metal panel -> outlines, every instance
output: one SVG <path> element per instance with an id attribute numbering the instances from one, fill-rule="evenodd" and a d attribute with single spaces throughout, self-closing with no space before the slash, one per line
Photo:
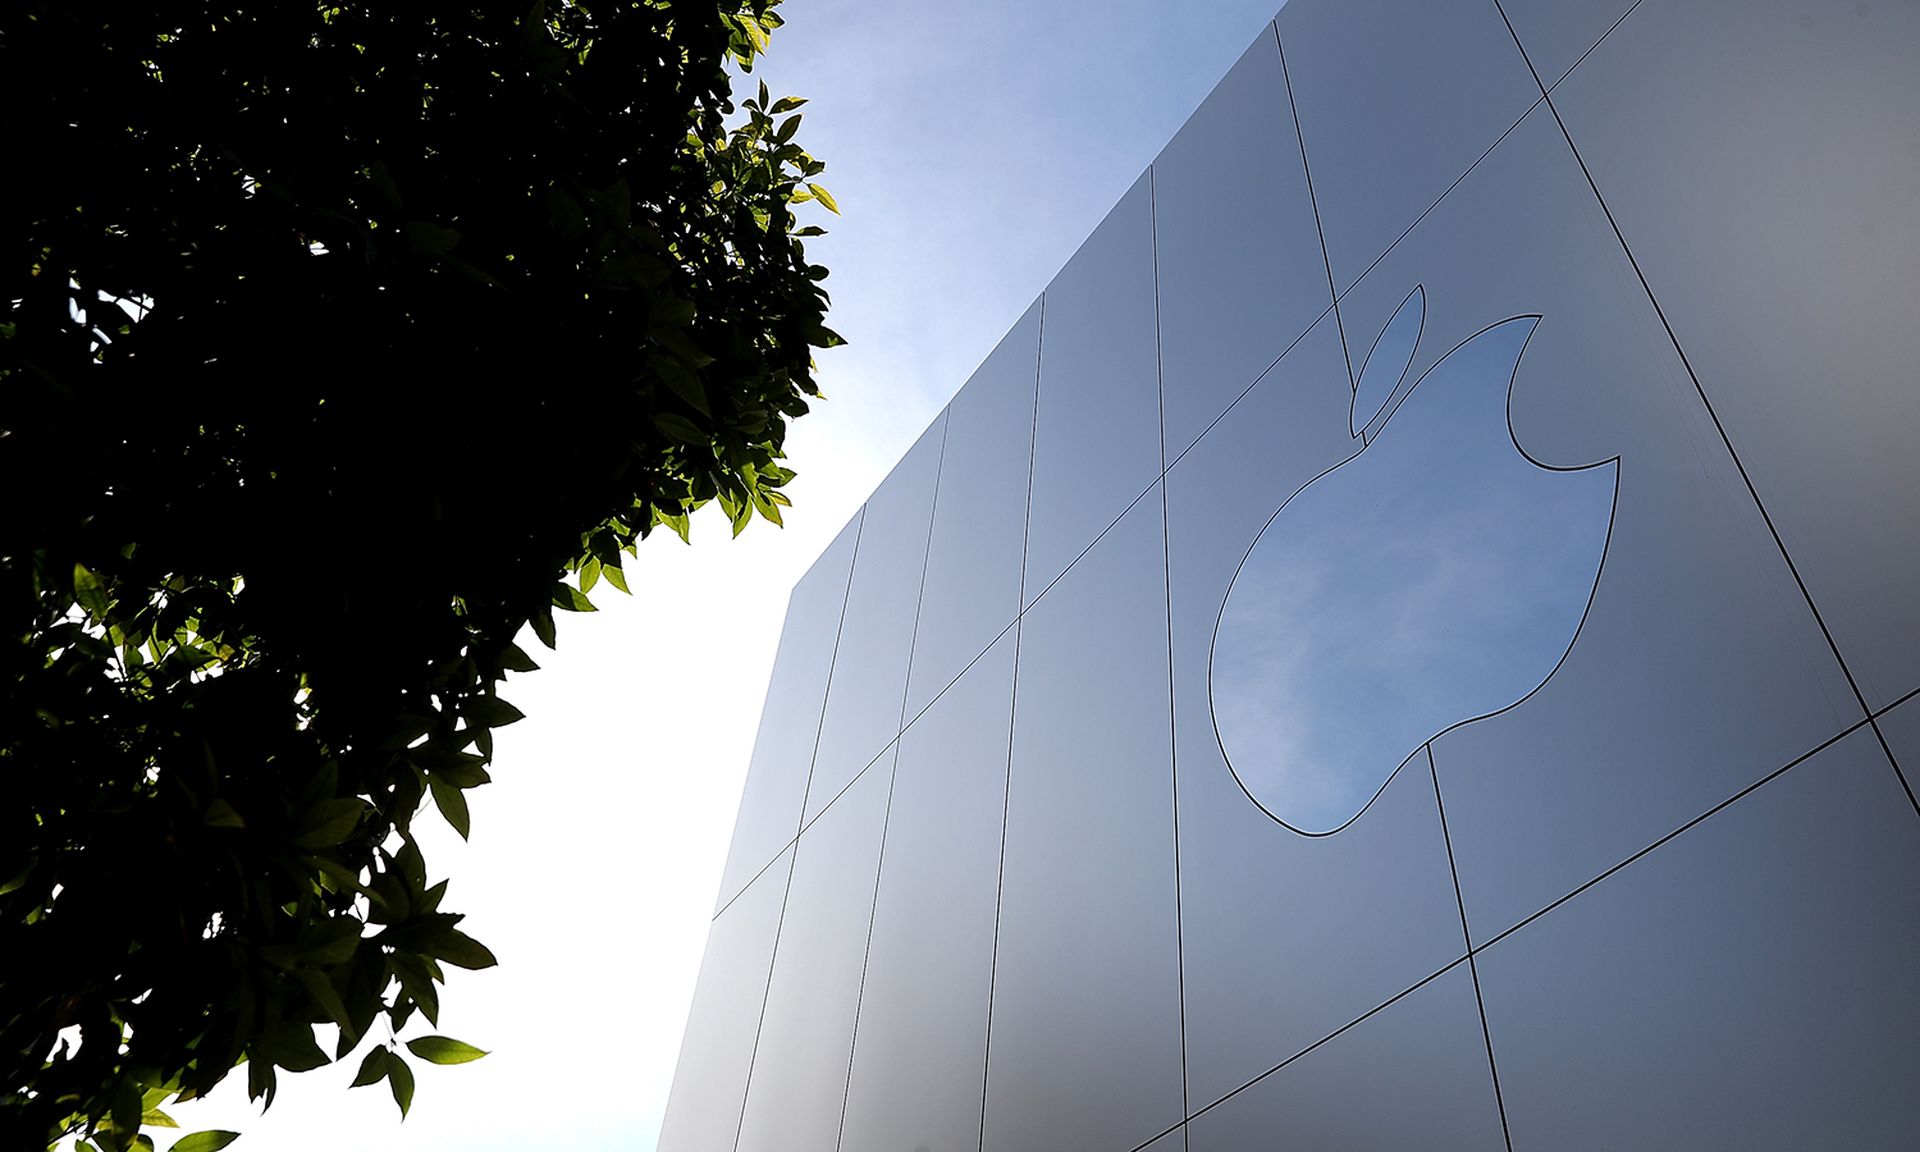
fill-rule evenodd
<path id="1" fill-rule="evenodd" d="M 1266 28 L 1156 160 L 1152 174 L 1168 460 L 1187 448 L 1329 305 L 1331 298 L 1299 145 L 1273 30 Z"/>
<path id="2" fill-rule="evenodd" d="M 712 923 L 657 1146 L 660 1152 L 733 1152 L 768 983 L 768 976 L 792 861 L 790 848 L 756 879 Z"/>
<path id="3" fill-rule="evenodd" d="M 1500 5 L 1541 83 L 1551 90 L 1634 6 L 1637 0 L 1500 0 Z"/>
<path id="4" fill-rule="evenodd" d="M 1487 0 L 1351 0 L 1289 4 L 1279 13 L 1278 26 L 1319 217 L 1336 286 L 1343 292 L 1540 98 L 1540 92 L 1495 5 Z"/>
<path id="5" fill-rule="evenodd" d="M 1347 420 L 1352 397 L 1337 331 L 1330 313 L 1169 472 L 1168 501 L 1186 1007 L 1190 1096 L 1196 1108 L 1213 1101 L 1460 957 L 1465 948 L 1430 771 L 1423 753 L 1355 824 L 1334 838 L 1309 838 L 1283 826 L 1262 811 L 1236 781 L 1221 753 L 1208 696 L 1208 661 L 1229 581 L 1270 516 L 1298 490 L 1360 449 Z M 1357 645 L 1368 621 L 1352 620 Z"/>
<path id="6" fill-rule="evenodd" d="M 979 1146 L 1013 688 L 1014 641 L 1006 634 L 902 735 L 840 1145 L 842 1152 L 886 1152 L 911 1148 L 976 1150 Z"/>
<path id="7" fill-rule="evenodd" d="M 837 1146 L 891 781 L 887 763 L 856 781 L 801 837 L 796 847 L 791 885 L 777 941 L 739 1134 L 738 1152 L 832 1152 Z"/>
<path id="8" fill-rule="evenodd" d="M 1871 733 L 1863 728 L 1486 949 L 1477 963 L 1514 1149 L 1577 1152 L 1582 1149 L 1908 1149 L 1920 1118 L 1912 1088 L 1920 1076 L 1920 887 L 1920 824 Z"/>
<path id="9" fill-rule="evenodd" d="M 904 702 L 946 423 L 944 412 L 921 436 L 867 501 L 833 676 L 828 692 L 806 803 L 806 819 L 810 821 L 899 734 Z"/>
<path id="10" fill-rule="evenodd" d="M 1188 1152 L 1236 1152 L 1272 1148 L 1333 1149 L 1420 1149 L 1424 1152 L 1487 1152 L 1504 1147 L 1502 1125 L 1471 976 L 1464 962 L 1339 1034 L 1188 1123 Z"/>
<path id="11" fill-rule="evenodd" d="M 1554 471 L 1618 459 L 1611 533 L 1590 606 L 1566 658 L 1537 691 L 1510 709 L 1443 734 L 1433 745 L 1470 927 L 1483 941 L 1861 718 L 1861 712 L 1705 409 L 1552 118 L 1544 107 L 1536 110 L 1344 299 L 1343 312 L 1350 341 L 1381 333 L 1414 285 L 1424 285 L 1426 328 L 1407 374 L 1412 379 L 1477 332 L 1517 316 L 1539 316 L 1513 380 L 1507 415 L 1512 438 L 1539 465 L 1535 485 L 1556 483 Z"/>
<path id="12" fill-rule="evenodd" d="M 1182 1119 L 1179 987 L 1161 503 L 1156 492 L 1140 502 L 1023 618 L 1021 634 L 983 1145 L 988 1152 L 1130 1149 Z"/>
<path id="13" fill-rule="evenodd" d="M 778 648 L 715 910 L 736 897 L 752 878 L 798 835 L 807 786 L 862 518 L 856 514 L 794 587 Z"/>
<path id="14" fill-rule="evenodd" d="M 1154 481 L 1161 469 L 1159 391 L 1155 326 L 1150 178 L 1142 174 L 1046 291 L 1024 595 L 1029 604 Z"/>
<path id="15" fill-rule="evenodd" d="M 1876 725 L 1902 775 L 1904 786 L 1911 796 L 1916 784 L 1920 784 L 1920 703 L 1911 698 L 1876 718 Z"/>
<path id="16" fill-rule="evenodd" d="M 912 658 L 906 715 L 913 718 L 1012 622 L 1019 612 L 1042 306 L 1037 300 L 952 400 L 926 563 L 927 570 Z"/>
<path id="17" fill-rule="evenodd" d="M 1910 574 L 1920 567 L 1920 460 L 1911 439 L 1920 422 L 1920 389 L 1913 385 L 1920 344 L 1913 303 L 1920 295 L 1920 216 L 1912 206 L 1920 172 L 1920 6 L 1784 0 L 1676 0 L 1642 5 L 1554 95 L 1576 144 L 1871 710 L 1883 708 L 1920 684 L 1920 605 L 1910 593 Z"/>

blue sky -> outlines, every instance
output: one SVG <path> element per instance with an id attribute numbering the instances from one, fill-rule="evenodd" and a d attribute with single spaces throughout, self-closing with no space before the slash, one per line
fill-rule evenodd
<path id="1" fill-rule="evenodd" d="M 829 396 L 790 435 L 795 507 L 784 532 L 761 523 L 733 542 L 717 515 L 696 521 L 694 547 L 656 538 L 630 568 L 633 598 L 602 588 L 598 616 L 562 620 L 559 650 L 506 693 L 529 717 L 500 735 L 494 785 L 475 794 L 472 844 L 442 833 L 429 844 L 432 871 L 452 878 L 447 906 L 470 913 L 469 928 L 502 958 L 499 970 L 454 974 L 440 1030 L 493 1051 L 484 1061 L 454 1069 L 422 1068 L 412 1116 L 402 1125 L 383 1087 L 345 1091 L 352 1066 L 283 1078 L 279 1102 L 263 1117 L 245 1102 L 243 1075 L 207 1101 L 177 1110 L 185 1130 L 226 1126 L 246 1133 L 235 1149 L 501 1152 L 557 1144 L 581 1150 L 654 1148 L 789 587 L 1271 17 L 1277 0 L 976 0 L 966 2 L 789 0 L 762 74 L 775 92 L 809 97 L 800 140 L 830 165 L 823 179 L 843 211 L 810 253 L 832 269 L 833 325 L 852 342 L 821 357 L 820 378 Z"/>

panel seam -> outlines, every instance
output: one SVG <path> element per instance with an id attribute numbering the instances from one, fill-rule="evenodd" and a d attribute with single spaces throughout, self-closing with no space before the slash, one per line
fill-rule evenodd
<path id="1" fill-rule="evenodd" d="M 1541 91 L 1542 99 L 1555 121 L 1642 288 L 1752 500 L 1858 704 L 1863 718 L 1873 714 L 1856 680 L 1762 500 L 1719 415 L 1706 392 L 1658 298 L 1599 189 L 1597 182 L 1548 92 L 1524 50 L 1500 0 L 1492 0 Z M 1912 801 L 1914 794 L 1896 765 L 1895 770 Z"/>
<path id="2" fill-rule="evenodd" d="M 1018 702 L 1018 682 L 1021 663 L 1021 643 L 1026 605 L 1024 595 L 1028 539 L 1030 533 L 1035 450 L 1037 446 L 1037 423 L 1045 333 L 1045 292 L 1040 296 L 1034 372 L 1035 392 L 1030 440 L 1027 503 L 1023 528 L 1023 551 L 1020 580 L 1019 611 L 1014 620 L 1014 663 L 1009 708 L 1008 745 L 1003 796 L 1002 822 L 996 883 L 995 917 L 990 959 L 987 1020 L 983 1045 L 983 1065 L 977 1148 L 984 1152 L 991 1062 L 991 1039 L 998 968 L 998 948 L 1003 900 L 1007 834 L 1011 804 L 1012 765 Z"/>
<path id="3" fill-rule="evenodd" d="M 1170 530 L 1168 518 L 1164 364 L 1158 262 L 1157 195 L 1153 165 L 1148 165 L 1148 176 L 1155 320 L 1157 390 L 1160 400 L 1160 476 L 1157 482 L 1160 491 L 1162 515 L 1163 599 L 1165 610 L 1167 656 L 1168 754 L 1174 889 L 1178 1019 L 1182 1101 L 1182 1148 L 1186 1149 L 1185 1118 L 1190 1108 L 1190 1090 L 1187 1064 L 1186 1003 L 1184 976 L 1184 929 L 1181 878 L 1178 777 L 1175 712 L 1170 564 Z"/>
<path id="4" fill-rule="evenodd" d="M 1329 293 L 1349 377 L 1350 390 L 1355 390 L 1357 386 L 1339 307 L 1341 294 L 1331 269 L 1330 255 L 1326 243 L 1304 139 L 1304 133 L 1292 88 L 1281 36 L 1276 19 L 1270 25 L 1280 62 L 1291 115 L 1294 123 L 1311 207 L 1322 252 L 1323 262 L 1329 287 Z"/>
<path id="5" fill-rule="evenodd" d="M 1488 1061 L 1491 1080 L 1507 1149 L 1512 1152 L 1512 1140 L 1480 983 L 1461 889 L 1430 740 L 1423 747 L 1428 761 L 1439 819 L 1447 854 L 1469 968 Z"/>

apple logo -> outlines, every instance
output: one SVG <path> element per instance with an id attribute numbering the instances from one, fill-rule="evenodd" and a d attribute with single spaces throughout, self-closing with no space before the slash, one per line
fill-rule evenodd
<path id="1" fill-rule="evenodd" d="M 1283 503 L 1254 541 L 1227 589 L 1210 654 L 1209 691 L 1215 730 L 1232 772 L 1251 799 L 1280 823 L 1308 836 L 1335 832 L 1359 816 L 1405 761 L 1445 730 L 1511 707 L 1543 685 L 1571 649 L 1598 581 L 1612 523 L 1618 459 L 1566 470 L 1542 465 L 1521 451 L 1508 422 L 1509 393 L 1538 316 L 1514 317 L 1485 328 L 1449 352 L 1412 384 L 1404 383 L 1424 326 L 1424 292 L 1416 286 L 1375 340 L 1354 390 L 1349 430 L 1361 447 Z"/>

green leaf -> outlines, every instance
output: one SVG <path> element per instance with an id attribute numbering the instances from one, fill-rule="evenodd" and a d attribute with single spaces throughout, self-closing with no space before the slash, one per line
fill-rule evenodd
<path id="1" fill-rule="evenodd" d="M 437 1065 L 450 1065 L 467 1063 L 482 1058 L 487 1052 L 464 1042 L 443 1036 L 431 1035 L 407 1041 L 406 1046 L 415 1056 Z"/>
<path id="2" fill-rule="evenodd" d="M 305 1072 L 321 1067 L 330 1062 L 322 1049 L 316 1043 L 309 1025 L 286 1023 L 267 1038 L 267 1042 L 263 1047 L 273 1064 L 292 1072 Z"/>
<path id="3" fill-rule="evenodd" d="M 319 1007 L 334 1022 L 350 1033 L 355 1031 L 344 1003 L 326 975 L 316 969 L 304 968 L 293 971 L 295 978 Z"/>
<path id="4" fill-rule="evenodd" d="M 240 1133 L 223 1130 L 206 1130 L 183 1137 L 171 1147 L 170 1152 L 218 1152 L 239 1139 Z"/>
<path id="5" fill-rule="evenodd" d="M 388 1066 L 388 1080 L 393 1097 L 404 1120 L 410 1107 L 414 1095 L 415 1083 L 413 1073 L 402 1057 L 397 1053 L 389 1053 Z"/>
<path id="6" fill-rule="evenodd" d="M 395 750 L 407 747 L 433 730 L 437 721 L 433 715 L 403 714 L 394 717 L 390 730 L 377 746 L 383 750 Z"/>
<path id="7" fill-rule="evenodd" d="M 618 565 L 603 565 L 601 574 L 611 585 L 624 594 L 631 594 L 623 571 Z"/>
<path id="8" fill-rule="evenodd" d="M 598 558 L 590 558 L 579 568 L 579 586 L 582 593 L 589 593 L 600 577 L 602 565 Z"/>
<path id="9" fill-rule="evenodd" d="M 471 818 L 466 800 L 461 789 L 437 778 L 431 778 L 429 784 L 436 807 L 449 824 L 464 840 L 469 838 Z"/>
<path id="10" fill-rule="evenodd" d="M 552 606 L 568 611 L 581 612 L 591 612 L 597 610 L 582 591 L 563 582 L 556 582 L 552 594 Z"/>
<path id="11" fill-rule="evenodd" d="M 425 961 L 409 955 L 401 954 L 393 957 L 393 970 L 404 992 L 413 998 L 419 1009 L 430 1023 L 437 1025 L 438 1007 L 438 994 Z"/>
<path id="12" fill-rule="evenodd" d="M 470 721 L 475 721 L 491 728 L 507 726 L 524 718 L 524 712 L 498 696 L 483 696 L 474 697 L 466 706 L 465 714 Z"/>
<path id="13" fill-rule="evenodd" d="M 208 827 L 241 829 L 245 828 L 245 821 L 227 800 L 217 796 L 209 804 L 203 817 L 203 824 Z"/>
<path id="14" fill-rule="evenodd" d="M 781 97 L 768 110 L 770 114 L 777 115 L 800 107 L 808 103 L 807 98 L 791 96 Z"/>
<path id="15" fill-rule="evenodd" d="M 148 1126 L 172 1128 L 180 1127 L 169 1115 L 157 1108 L 150 1108 L 141 1114 L 140 1122 L 142 1126 Z"/>
<path id="16" fill-rule="evenodd" d="M 556 649 L 556 637 L 554 620 L 550 611 L 543 608 L 530 617 L 529 624 L 540 641 L 551 650 Z"/>
<path id="17" fill-rule="evenodd" d="M 110 603 L 104 587 L 96 575 L 82 564 L 76 562 L 73 569 L 73 586 L 76 600 L 94 620 L 102 620 L 108 615 Z"/>
<path id="18" fill-rule="evenodd" d="M 388 1049 L 376 1046 L 368 1052 L 362 1061 L 350 1087 L 367 1086 L 378 1082 L 388 1074 Z"/>
<path id="19" fill-rule="evenodd" d="M 818 201 L 831 212 L 839 214 L 837 204 L 831 194 L 821 184 L 809 182 L 807 186 L 809 190 Z"/>
<path id="20" fill-rule="evenodd" d="M 457 929 L 447 928 L 435 938 L 431 946 L 424 950 L 446 963 L 469 970 L 479 970 L 495 966 L 498 962 L 489 949 Z"/>
<path id="21" fill-rule="evenodd" d="M 8 894 L 24 886 L 30 878 L 37 864 L 37 860 L 30 859 L 26 866 L 15 876 L 10 879 L 0 883 L 0 895 Z"/>
<path id="22" fill-rule="evenodd" d="M 699 427 L 683 416 L 670 412 L 663 412 L 653 415 L 652 422 L 657 429 L 672 439 L 693 445 L 704 445 L 711 442 L 711 437 L 701 431 Z"/>
<path id="23" fill-rule="evenodd" d="M 295 847 L 309 849 L 329 847 L 340 843 L 350 836 L 368 809 L 366 803 L 356 796 L 322 801 L 308 810 L 297 824 L 291 842 Z"/>
<path id="24" fill-rule="evenodd" d="M 527 673 L 538 670 L 540 666 L 516 645 L 509 642 L 501 651 L 499 662 L 502 669 L 508 671 Z"/>

